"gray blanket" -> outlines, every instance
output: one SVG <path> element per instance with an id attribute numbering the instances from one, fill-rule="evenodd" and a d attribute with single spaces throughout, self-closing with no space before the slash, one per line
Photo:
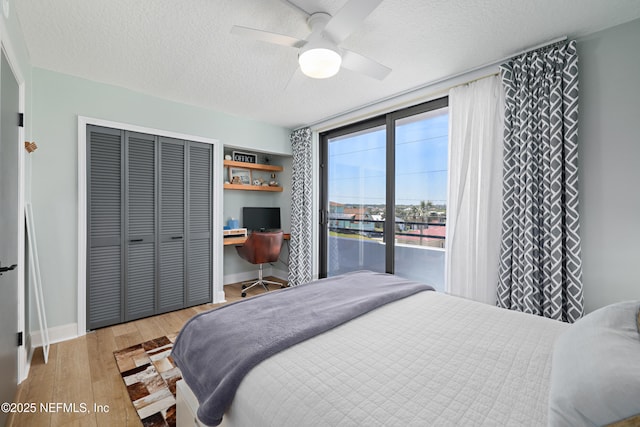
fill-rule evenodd
<path id="1" fill-rule="evenodd" d="M 363 271 L 338 276 L 313 282 L 303 285 L 263 294 L 249 299 L 226 305 L 214 310 L 195 316 L 186 323 L 173 346 L 172 356 L 182 373 L 184 379 L 196 396 L 200 404 L 197 414 L 201 421 L 209 425 L 221 424 L 223 414 L 229 406 L 242 379 L 252 368 L 265 359 L 293 345 L 322 333 L 385 304 L 422 291 L 433 290 L 430 286 L 410 281 L 391 275 Z"/>

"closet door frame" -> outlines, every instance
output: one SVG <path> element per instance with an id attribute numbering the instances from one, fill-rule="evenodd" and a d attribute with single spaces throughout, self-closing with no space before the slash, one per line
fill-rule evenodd
<path id="1" fill-rule="evenodd" d="M 78 201 L 77 278 L 78 282 L 77 315 L 77 336 L 84 336 L 87 331 L 87 303 L 86 299 L 87 273 L 86 267 L 87 253 L 87 131 L 87 125 L 91 125 L 114 128 L 126 131 L 150 134 L 189 141 L 211 144 L 213 153 L 212 172 L 212 198 L 211 202 L 212 222 L 212 231 L 223 229 L 222 191 L 223 185 L 223 146 L 219 140 L 158 129 L 151 128 L 83 116 L 78 116 Z M 224 302 L 223 279 L 223 238 L 222 233 L 213 232 L 211 238 L 212 269 L 211 284 L 211 293 L 214 304 Z"/>

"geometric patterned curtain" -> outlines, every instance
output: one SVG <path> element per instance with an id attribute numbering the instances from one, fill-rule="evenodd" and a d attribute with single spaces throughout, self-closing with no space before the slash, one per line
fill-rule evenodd
<path id="1" fill-rule="evenodd" d="M 289 264 L 289 286 L 295 286 L 312 281 L 312 182 L 313 178 L 312 161 L 312 133 L 309 127 L 294 131 L 290 136 L 293 154 L 292 177 L 291 230 Z"/>
<path id="2" fill-rule="evenodd" d="M 526 53 L 510 60 L 500 67 L 502 81 L 505 89 L 505 119 L 503 173 L 503 213 L 497 300 L 498 306 L 572 323 L 583 315 L 582 273 L 578 207 L 578 156 L 577 145 L 578 113 L 578 61 L 575 40 L 555 47 Z"/>

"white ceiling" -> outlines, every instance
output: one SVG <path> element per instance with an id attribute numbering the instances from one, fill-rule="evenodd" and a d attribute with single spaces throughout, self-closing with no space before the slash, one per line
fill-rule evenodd
<path id="1" fill-rule="evenodd" d="M 234 24 L 305 38 L 309 32 L 304 16 L 280 0 L 12 0 L 22 27 L 33 66 L 119 86 L 163 98 L 291 128 L 297 128 L 416 87 L 498 60 L 527 48 L 561 36 L 578 37 L 640 17 L 640 0 L 384 0 L 341 45 L 394 69 L 386 79 L 379 81 L 344 69 L 335 77 L 323 80 L 307 79 L 297 68 L 297 53 L 295 49 L 252 40 L 229 34 Z M 293 0 L 309 11 L 323 11 L 334 15 L 347 0 Z"/>

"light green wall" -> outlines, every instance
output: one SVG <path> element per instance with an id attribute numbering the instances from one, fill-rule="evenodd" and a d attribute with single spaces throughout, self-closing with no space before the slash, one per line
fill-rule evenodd
<path id="1" fill-rule="evenodd" d="M 580 74 L 579 127 L 579 177 L 582 250 L 585 308 L 587 312 L 617 301 L 640 298 L 640 192 L 637 187 L 640 180 L 640 62 L 640 20 L 636 20 L 586 37 L 578 42 Z"/>
<path id="2" fill-rule="evenodd" d="M 209 110 L 164 100 L 120 88 L 32 67 L 14 11 L 8 20 L 1 18 L 3 43 L 10 44 L 26 85 L 26 139 L 37 141 L 39 149 L 28 158 L 26 166 L 27 196 L 32 193 L 49 327 L 76 322 L 77 292 L 76 242 L 77 238 L 77 116 L 81 115 L 217 139 L 225 144 L 291 156 L 288 129 L 235 117 Z M 585 300 L 587 312 L 621 299 L 640 298 L 638 287 L 640 248 L 640 225 L 637 219 L 640 211 L 640 194 L 633 185 L 640 180 L 640 147 L 637 143 L 640 132 L 640 53 L 637 48 L 640 41 L 640 19 L 581 39 L 578 44 L 580 59 L 580 181 Z M 225 220 L 247 202 L 241 195 L 225 192 Z M 282 203 L 284 217 L 291 196 L 286 190 L 282 195 L 266 199 L 263 204 Z M 233 274 L 245 268 L 236 259 L 226 255 L 225 268 Z"/>
<path id="3" fill-rule="evenodd" d="M 39 148 L 32 156 L 32 186 L 34 217 L 38 234 L 38 245 L 47 314 L 50 328 L 77 322 L 77 213 L 78 205 L 77 182 L 77 116 L 83 116 L 215 139 L 231 145 L 286 155 L 290 155 L 289 129 L 236 117 L 201 108 L 164 100 L 128 90 L 33 67 L 33 110 L 32 119 L 33 137 Z"/>

